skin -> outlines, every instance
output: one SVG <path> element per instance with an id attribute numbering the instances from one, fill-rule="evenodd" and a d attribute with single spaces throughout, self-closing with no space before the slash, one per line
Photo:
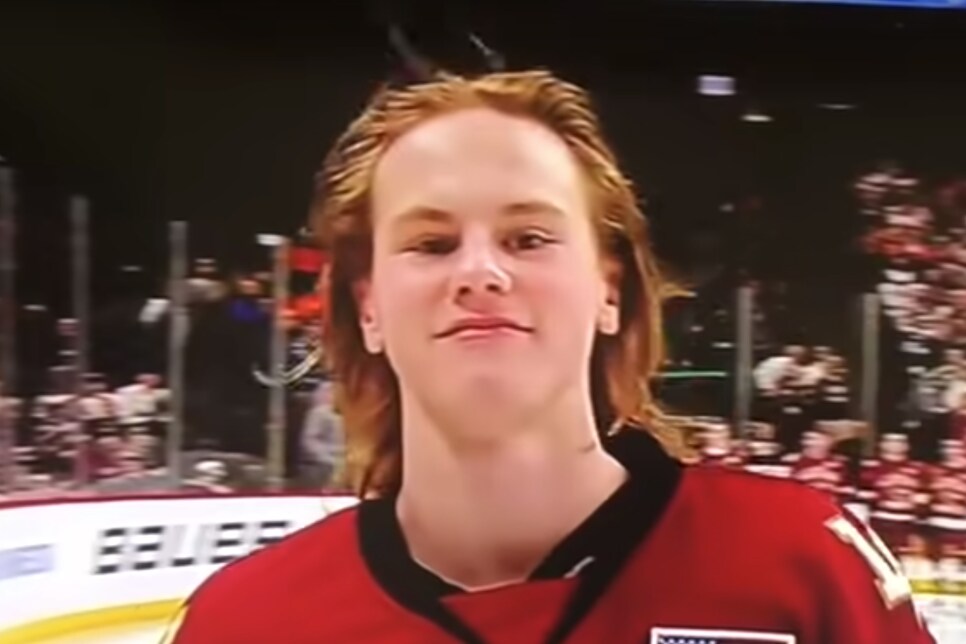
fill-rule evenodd
<path id="1" fill-rule="evenodd" d="M 804 455 L 810 458 L 820 459 L 828 456 L 831 444 L 830 438 L 825 434 L 817 432 L 808 432 L 803 437 L 802 446 Z"/>
<path id="2" fill-rule="evenodd" d="M 908 456 L 909 447 L 908 442 L 900 439 L 886 438 L 880 442 L 880 459 L 888 461 L 905 461 Z"/>
<path id="3" fill-rule="evenodd" d="M 373 261 L 371 276 L 356 285 L 362 331 L 368 351 L 385 353 L 398 378 L 402 403 L 403 479 L 396 512 L 415 560 L 456 584 L 475 589 L 520 582 L 536 567 L 547 552 L 622 484 L 627 472 L 602 449 L 593 418 L 589 381 L 590 354 L 597 333 L 617 333 L 620 308 L 615 289 L 606 281 L 590 220 L 588 199 L 578 164 L 559 136 L 537 122 L 480 108 L 440 115 L 415 127 L 391 145 L 377 165 L 372 189 Z M 510 327 L 448 333 L 458 322 L 487 316 L 508 319 Z"/>

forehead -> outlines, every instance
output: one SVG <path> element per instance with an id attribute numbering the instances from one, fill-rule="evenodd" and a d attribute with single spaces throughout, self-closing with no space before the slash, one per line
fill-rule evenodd
<path id="1" fill-rule="evenodd" d="M 565 212 L 584 208 L 585 192 L 576 160 L 563 140 L 547 127 L 532 119 L 508 115 L 486 108 L 472 108 L 434 117 L 410 130 L 389 146 L 377 165 L 372 188 L 373 209 L 377 217 L 388 217 L 417 208 L 429 208 L 446 211 L 459 211 L 467 206 L 499 209 L 510 203 L 529 203 L 544 202 Z"/>

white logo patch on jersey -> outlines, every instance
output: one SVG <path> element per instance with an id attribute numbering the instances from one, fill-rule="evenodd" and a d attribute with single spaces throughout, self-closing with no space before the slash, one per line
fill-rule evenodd
<path id="1" fill-rule="evenodd" d="M 790 634 L 755 631 L 687 628 L 663 628 L 659 627 L 652 629 L 649 644 L 796 644 L 796 637 Z"/>

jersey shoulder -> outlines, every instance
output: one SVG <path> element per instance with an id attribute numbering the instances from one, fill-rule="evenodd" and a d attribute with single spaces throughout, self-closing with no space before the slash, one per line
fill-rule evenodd
<path id="1" fill-rule="evenodd" d="M 356 534 L 357 508 L 352 507 L 331 514 L 256 552 L 230 563 L 209 577 L 192 595 L 187 602 L 189 609 L 202 606 L 207 610 L 218 610 L 220 605 L 233 612 L 243 608 L 247 597 L 271 597 L 273 592 L 287 589 L 307 578 L 320 579 L 337 579 L 337 567 L 349 565 L 358 549 Z"/>
<path id="2" fill-rule="evenodd" d="M 351 507 L 327 516 L 275 543 L 227 565 L 211 576 L 193 593 L 169 627 L 167 642 L 178 644 L 233 644 L 238 642 L 271 641 L 285 625 L 289 615 L 304 615 L 320 606 L 333 604 L 345 590 L 346 580 L 360 577 L 358 572 L 363 564 L 359 552 L 356 524 L 357 508 Z"/>
<path id="3" fill-rule="evenodd" d="M 779 522 L 791 529 L 823 522 L 841 512 L 841 508 L 828 495 L 791 478 L 781 478 L 740 470 L 696 468 L 687 468 L 685 491 L 691 502 L 706 508 L 709 513 L 735 518 L 740 517 L 745 523 L 741 529 L 749 529 L 757 525 L 772 525 Z"/>
<path id="4" fill-rule="evenodd" d="M 694 506 L 708 509 L 702 511 L 718 527 L 717 534 L 738 557 L 742 552 L 761 560 L 763 552 L 782 561 L 794 562 L 797 572 L 795 584 L 811 586 L 816 597 L 825 597 L 834 589 L 847 589 L 851 597 L 865 597 L 864 611 L 883 616 L 901 605 L 906 613 L 911 601 L 911 589 L 896 559 L 872 530 L 832 497 L 796 481 L 779 479 L 743 472 L 693 472 L 690 493 Z"/>

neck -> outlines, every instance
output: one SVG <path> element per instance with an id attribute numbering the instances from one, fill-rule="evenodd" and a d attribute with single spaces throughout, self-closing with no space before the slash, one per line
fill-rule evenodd
<path id="1" fill-rule="evenodd" d="M 452 584 L 473 590 L 525 581 L 555 545 L 559 543 L 624 482 L 627 473 L 603 448 L 589 408 L 584 414 L 549 413 L 541 415 L 541 426 L 492 425 L 486 441 L 456 438 L 453 434 L 483 437 L 485 428 L 455 432 L 409 405 L 403 419 L 403 480 L 396 511 L 412 557 Z M 464 412 L 461 418 L 474 417 Z"/>

